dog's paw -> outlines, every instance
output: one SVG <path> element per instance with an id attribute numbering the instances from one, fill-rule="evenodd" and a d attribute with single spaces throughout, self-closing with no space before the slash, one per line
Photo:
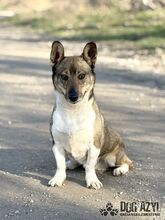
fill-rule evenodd
<path id="1" fill-rule="evenodd" d="M 99 181 L 96 181 L 92 182 L 86 187 L 97 190 L 101 188 L 103 186 L 101 182 Z"/>
<path id="2" fill-rule="evenodd" d="M 107 210 L 103 208 L 104 209 L 100 209 L 100 214 L 103 216 L 107 216 L 108 215 L 108 211 Z"/>
<path id="3" fill-rule="evenodd" d="M 75 161 L 69 160 L 67 161 L 66 162 L 66 169 L 72 170 L 79 166 L 79 164 Z"/>
<path id="4" fill-rule="evenodd" d="M 116 176 L 122 175 L 126 174 L 129 170 L 129 166 L 126 164 L 124 164 L 119 167 L 114 169 L 113 171 L 113 175 Z"/>
<path id="5" fill-rule="evenodd" d="M 63 185 L 63 183 L 66 178 L 66 176 L 64 175 L 59 176 L 61 175 L 55 175 L 48 183 L 48 185 L 54 187 L 55 186 L 59 186 L 59 187 Z"/>
<path id="6" fill-rule="evenodd" d="M 113 207 L 112 203 L 110 202 L 109 201 L 106 205 L 106 207 L 107 211 L 111 211 Z"/>
<path id="7" fill-rule="evenodd" d="M 96 178 L 88 180 L 87 181 L 87 187 L 93 189 L 97 190 L 101 188 L 103 185 L 99 180 L 97 177 Z"/>

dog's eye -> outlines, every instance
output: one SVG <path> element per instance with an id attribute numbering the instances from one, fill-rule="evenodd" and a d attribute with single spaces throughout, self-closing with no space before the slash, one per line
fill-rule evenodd
<path id="1" fill-rule="evenodd" d="M 86 73 L 81 73 L 83 74 L 79 74 L 78 79 L 80 80 L 84 79 L 86 75 L 84 74 Z"/>
<path id="2" fill-rule="evenodd" d="M 69 78 L 67 75 L 63 74 L 62 73 L 61 78 L 62 80 L 67 81 Z"/>

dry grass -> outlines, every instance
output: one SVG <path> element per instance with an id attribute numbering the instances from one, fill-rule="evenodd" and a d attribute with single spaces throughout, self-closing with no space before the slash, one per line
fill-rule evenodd
<path id="1" fill-rule="evenodd" d="M 17 11 L 18 15 L 14 18 L 8 20 L 7 22 L 17 25 L 30 28 L 42 34 L 52 35 L 62 39 L 75 40 L 85 40 L 106 41 L 112 45 L 124 44 L 128 47 L 139 48 L 145 48 L 151 51 L 155 50 L 158 47 L 164 49 L 165 47 L 165 29 L 164 25 L 165 15 L 165 9 L 161 9 L 153 11 L 150 10 L 137 12 L 128 11 L 128 4 L 123 8 L 123 3 L 118 6 L 115 4 L 111 7 L 105 4 L 105 1 L 101 4 L 94 5 L 95 0 L 86 0 L 82 1 L 74 0 L 74 4 L 72 0 L 63 1 L 52 0 L 42 1 L 36 0 L 16 1 L 20 4 L 12 4 L 8 5 L 9 8 Z M 129 2 L 125 0 L 124 2 Z"/>

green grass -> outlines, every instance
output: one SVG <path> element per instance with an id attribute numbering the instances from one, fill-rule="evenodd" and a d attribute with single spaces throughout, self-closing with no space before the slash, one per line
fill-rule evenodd
<path id="1" fill-rule="evenodd" d="M 103 41 L 107 41 L 113 44 L 122 44 L 126 43 L 127 46 L 132 45 L 134 48 L 154 50 L 158 47 L 165 49 L 165 27 L 164 23 L 165 19 L 165 9 L 161 9 L 153 11 L 149 10 L 148 11 L 134 12 L 124 11 L 113 9 L 94 9 L 90 8 L 85 10 L 78 10 L 56 11 L 54 10 L 45 12 L 45 13 L 33 15 L 29 15 L 25 17 L 17 16 L 7 21 L 15 25 L 28 27 L 40 33 L 53 36 L 58 38 L 72 40 L 86 40 Z"/>

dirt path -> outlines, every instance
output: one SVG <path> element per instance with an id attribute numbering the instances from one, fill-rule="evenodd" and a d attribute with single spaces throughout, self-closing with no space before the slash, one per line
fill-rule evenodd
<path id="1" fill-rule="evenodd" d="M 42 40 L 35 36 L 13 28 L 3 28 L 3 33 L 0 34 L 0 92 L 1 96 L 0 107 L 0 219 L 40 220 L 38 219 L 58 220 L 73 219 L 78 220 L 111 219 L 111 215 L 101 217 L 99 209 L 104 207 L 108 201 L 112 202 L 115 208 L 119 208 L 121 201 L 130 202 L 150 201 L 157 202 L 161 205 L 161 217 L 121 217 L 119 212 L 115 219 L 165 219 L 164 207 L 165 195 L 165 185 L 164 172 L 165 162 L 164 158 L 165 136 L 165 70 L 160 58 L 134 56 L 126 57 L 119 57 L 119 51 L 112 56 L 105 46 L 99 46 L 99 54 L 96 71 L 97 75 L 96 96 L 102 110 L 110 125 L 114 127 L 121 133 L 125 140 L 128 154 L 135 164 L 135 170 L 124 177 L 113 177 L 111 171 L 99 176 L 105 187 L 99 191 L 85 189 L 84 170 L 80 169 L 67 172 L 67 180 L 62 188 L 53 188 L 47 187 L 47 183 L 54 173 L 54 159 L 51 150 L 51 144 L 49 132 L 49 122 L 54 100 L 49 61 L 50 41 Z M 63 41 L 67 54 L 80 54 L 85 43 L 69 42 Z"/>

